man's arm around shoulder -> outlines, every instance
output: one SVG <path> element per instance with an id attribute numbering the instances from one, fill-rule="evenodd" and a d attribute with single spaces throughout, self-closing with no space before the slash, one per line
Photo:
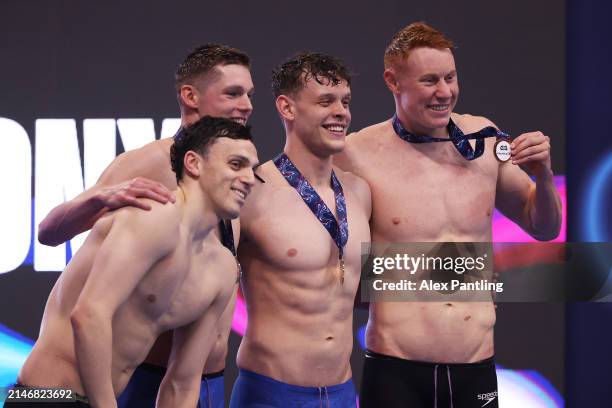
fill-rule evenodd
<path id="1" fill-rule="evenodd" d="M 138 198 L 149 198 L 164 203 L 175 200 L 172 194 L 163 184 L 149 179 L 154 172 L 155 166 L 165 165 L 170 166 L 169 162 L 165 163 L 165 157 L 150 146 L 146 146 L 142 148 L 124 153 L 116 158 L 105 170 L 95 185 L 71 200 L 63 203 L 54 208 L 38 226 L 38 239 L 42 244 L 56 246 L 91 228 L 96 221 L 106 212 L 125 206 L 132 206 L 148 210 L 151 206 Z"/>

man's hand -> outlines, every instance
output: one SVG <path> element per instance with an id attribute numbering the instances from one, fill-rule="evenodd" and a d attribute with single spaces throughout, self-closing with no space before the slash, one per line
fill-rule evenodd
<path id="1" fill-rule="evenodd" d="M 148 198 L 164 204 L 169 201 L 175 203 L 175 198 L 171 191 L 162 184 L 143 177 L 137 177 L 119 184 L 100 189 L 97 194 L 97 198 L 104 207 L 111 211 L 126 206 L 131 206 L 146 210 L 150 210 L 151 206 L 138 198 Z"/>
<path id="2" fill-rule="evenodd" d="M 552 174 L 550 154 L 550 138 L 539 131 L 535 132 L 524 133 L 514 139 L 511 145 L 511 153 L 512 163 L 518 165 L 523 165 L 528 172 L 538 178 Z"/>

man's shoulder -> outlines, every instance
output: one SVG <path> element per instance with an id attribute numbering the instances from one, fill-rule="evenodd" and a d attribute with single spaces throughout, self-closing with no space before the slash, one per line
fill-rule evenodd
<path id="1" fill-rule="evenodd" d="M 386 119 L 385 121 L 375 124 L 366 127 L 362 129 L 347 136 L 347 142 L 358 143 L 366 143 L 374 138 L 380 137 L 381 134 L 387 133 L 392 130 L 391 121 Z"/>
<path id="2" fill-rule="evenodd" d="M 343 187 L 343 190 L 350 190 L 354 192 L 361 200 L 368 200 L 370 196 L 370 191 L 369 184 L 362 178 L 353 173 L 344 171 L 334 166 L 334 171 L 336 175 L 339 179 Z"/>
<path id="3" fill-rule="evenodd" d="M 483 116 L 479 116 L 468 114 L 452 113 L 451 117 L 454 122 L 461 128 L 464 133 L 469 133 L 476 132 L 488 126 L 498 127 L 491 121 L 487 118 Z"/>
<path id="4" fill-rule="evenodd" d="M 145 145 L 139 148 L 127 151 L 117 156 L 107 168 L 101 177 L 100 181 L 103 184 L 112 184 L 130 179 L 136 177 L 144 177 L 159 181 L 161 173 L 171 172 L 170 157 L 170 147 L 172 143 L 167 140 L 156 140 Z"/>
<path id="5" fill-rule="evenodd" d="M 151 210 L 144 210 L 136 207 L 126 206 L 114 211 L 115 223 L 119 222 L 122 225 L 127 228 L 132 228 L 140 235 L 145 235 L 150 232 L 155 232 L 156 236 L 161 234 L 166 235 L 176 232 L 180 227 L 182 212 L 176 203 L 169 202 L 164 204 L 154 200 L 146 198 L 140 199 L 150 206 Z"/>

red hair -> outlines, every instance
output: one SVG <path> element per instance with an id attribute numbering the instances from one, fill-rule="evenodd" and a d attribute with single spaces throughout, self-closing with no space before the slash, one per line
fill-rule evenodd
<path id="1" fill-rule="evenodd" d="M 454 43 L 441 32 L 422 22 L 416 22 L 405 27 L 397 33 L 395 35 L 385 50 L 384 59 L 385 68 L 388 68 L 406 59 L 409 55 L 410 51 L 416 48 L 423 47 L 438 49 L 454 48 Z"/>

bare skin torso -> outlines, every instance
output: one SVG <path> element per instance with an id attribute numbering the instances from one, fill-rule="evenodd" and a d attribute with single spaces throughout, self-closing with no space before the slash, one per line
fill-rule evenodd
<path id="1" fill-rule="evenodd" d="M 174 190 L 177 186 L 175 173 L 171 170 L 170 161 L 170 148 L 173 142 L 172 137 L 152 142 L 141 148 L 127 153 L 117 159 L 118 165 L 109 168 L 111 174 L 105 174 L 100 178 L 108 185 L 138 176 L 145 177 L 163 184 L 170 190 Z M 227 344 L 234 312 L 236 297 L 236 293 L 230 301 L 219 322 L 215 335 L 215 342 L 204 367 L 204 374 L 215 373 L 224 369 L 228 350 Z M 153 346 L 145 361 L 148 363 L 166 367 L 172 343 L 172 332 L 162 334 Z M 219 229 L 215 228 L 212 233 L 205 239 L 204 246 L 221 246 Z M 222 262 L 227 263 L 234 259 L 230 251 L 219 251 Z M 234 233 L 234 240 L 238 243 L 239 235 L 239 220 L 232 221 Z"/>
<path id="2" fill-rule="evenodd" d="M 493 156 L 492 149 L 495 139 L 486 139 L 485 154 L 480 158 L 471 162 L 462 158 L 451 143 L 410 144 L 400 139 L 394 132 L 390 120 L 363 130 L 349 137 L 346 152 L 353 171 L 369 183 L 372 193 L 372 242 L 491 242 L 491 219 L 494 208 L 499 163 Z M 435 362 L 474 362 L 493 356 L 493 327 L 496 319 L 493 302 L 376 302 L 370 304 L 370 316 L 366 333 L 366 347 L 376 352 L 413 360 Z M 483 128 L 481 119 L 466 115 L 453 115 L 453 120 L 466 134 Z"/>
<path id="3" fill-rule="evenodd" d="M 129 297 L 114 314 L 112 325 L 113 330 L 112 377 L 113 388 L 117 396 L 125 387 L 134 369 L 143 361 L 159 334 L 174 328 L 183 326 L 200 318 L 211 304 L 221 287 L 227 283 L 225 268 L 232 268 L 233 260 L 224 253 L 227 249 L 220 247 L 202 247 L 201 241 L 195 246 L 182 227 L 176 227 L 176 247 L 172 252 L 153 264 Z M 84 388 L 78 373 L 71 321 L 71 313 L 91 270 L 97 252 L 112 227 L 116 212 L 105 216 L 97 222 L 83 246 L 73 258 L 56 283 L 48 299 L 39 337 L 19 376 L 19 382 L 32 386 L 67 388 L 84 395 Z M 164 211 L 177 211 L 170 207 Z M 207 265 L 216 265 L 212 269 Z"/>
<path id="4" fill-rule="evenodd" d="M 326 386 L 345 382 L 352 376 L 349 361 L 353 343 L 352 317 L 353 301 L 359 283 L 361 243 L 369 241 L 369 208 L 365 208 L 356 182 L 366 185 L 353 176 L 336 170 L 346 198 L 349 229 L 349 239 L 345 249 L 345 283 L 340 282 L 338 250 L 327 231 L 308 208 L 294 188 L 287 183 L 271 161 L 259 167 L 258 173 L 266 182 L 255 187 L 242 213 L 243 238 L 239 253 L 244 272 L 243 287 L 249 315 L 249 324 L 238 353 L 237 362 L 239 367 L 291 384 L 306 386 Z M 333 189 L 329 188 L 318 192 L 330 209 L 335 212 Z"/>

